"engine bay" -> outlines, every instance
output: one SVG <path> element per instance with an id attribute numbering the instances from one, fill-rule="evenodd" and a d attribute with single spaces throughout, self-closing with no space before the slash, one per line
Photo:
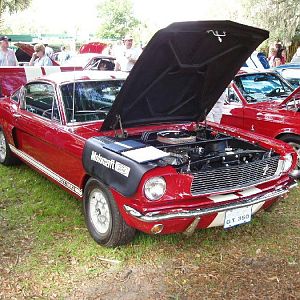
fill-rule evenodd
<path id="1" fill-rule="evenodd" d="M 204 127 L 196 131 L 178 130 L 153 131 L 143 133 L 140 139 L 143 143 L 150 145 L 169 154 L 158 161 L 158 165 L 171 165 L 181 172 L 196 172 L 203 171 L 215 168 L 226 167 L 237 165 L 245 164 L 279 155 L 272 151 L 268 151 L 257 145 L 238 138 L 231 137 Z"/>
<path id="2" fill-rule="evenodd" d="M 99 136 L 88 139 L 84 147 L 83 160 L 83 165 L 87 173 L 102 180 L 124 195 L 133 195 L 137 189 L 140 181 L 147 172 L 158 167 L 172 166 L 179 174 L 190 174 L 194 176 L 190 192 L 195 195 L 215 191 L 222 181 L 222 190 L 229 190 L 258 183 L 274 177 L 278 168 L 279 154 L 271 149 L 265 149 L 257 143 L 248 141 L 238 137 L 233 137 L 206 126 L 194 130 L 178 129 L 164 129 L 152 131 L 137 132 L 120 136 Z"/>

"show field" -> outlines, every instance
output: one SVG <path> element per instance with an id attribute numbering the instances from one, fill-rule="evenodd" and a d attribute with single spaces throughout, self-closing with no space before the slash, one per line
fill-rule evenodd
<path id="1" fill-rule="evenodd" d="M 103 248 L 91 241 L 84 223 L 80 202 L 25 165 L 9 168 L 0 166 L 0 286 L 0 299 L 97 299 L 201 299 L 254 299 L 258 298 L 279 299 L 300 299 L 300 255 L 299 251 L 300 231 L 300 192 L 299 187 L 290 192 L 289 196 L 278 204 L 271 213 L 257 214 L 251 223 L 227 230 L 220 228 L 214 228 L 198 231 L 189 238 L 179 235 L 154 236 L 139 234 L 132 244 L 114 249 Z"/>

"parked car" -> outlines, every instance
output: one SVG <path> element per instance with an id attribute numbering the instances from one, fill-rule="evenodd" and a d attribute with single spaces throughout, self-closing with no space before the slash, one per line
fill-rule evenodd
<path id="1" fill-rule="evenodd" d="M 77 54 L 73 56 L 64 63 L 63 66 L 67 66 L 72 67 L 70 66 L 77 67 L 81 67 L 85 69 L 101 70 L 101 63 L 105 62 L 107 65 L 107 70 L 114 70 L 115 62 L 114 64 L 115 58 L 113 57 L 108 55 L 104 55 L 95 53 L 85 53 L 81 54 Z"/>
<path id="2" fill-rule="evenodd" d="M 84 53 L 96 53 L 101 54 L 103 50 L 107 47 L 107 45 L 106 43 L 96 42 L 91 42 L 84 44 L 80 47 L 79 52 L 79 53 L 83 54 Z"/>
<path id="3" fill-rule="evenodd" d="M 246 61 L 243 65 L 243 67 L 255 68 L 261 70 L 269 69 L 270 67 L 269 62 L 267 58 L 264 53 L 256 51 L 254 51 L 251 55 Z"/>
<path id="4" fill-rule="evenodd" d="M 115 72 L 99 72 L 91 71 L 56 73 L 30 82 L 16 91 L 11 97 L 0 99 L 0 163 L 9 165 L 20 159 L 83 201 L 85 219 L 89 232 L 97 243 L 107 246 L 115 246 L 127 243 L 133 239 L 136 229 L 151 234 L 166 234 L 182 232 L 191 235 L 195 229 L 217 226 L 228 228 L 249 222 L 258 210 L 267 208 L 280 199 L 297 183 L 288 175 L 296 163 L 296 154 L 288 144 L 228 126 L 203 124 L 206 114 L 212 107 L 250 53 L 269 35 L 266 31 L 228 21 L 208 21 L 174 23 L 155 34 L 126 79 L 127 74 Z"/>
<path id="5" fill-rule="evenodd" d="M 77 70 L 75 71 L 82 70 L 82 67 L 54 66 L 42 66 L 44 67 L 36 66 L 19 66 L 13 67 L 9 66 L 0 67 L 0 96 L 9 96 L 17 89 L 31 80 L 35 79 L 44 75 L 47 75 L 58 72 L 72 71 Z"/>
<path id="6" fill-rule="evenodd" d="M 232 88 L 229 89 L 228 103 L 225 103 L 221 120 L 221 124 L 226 124 L 248 130 L 287 142 L 295 149 L 298 154 L 298 161 L 297 166 L 293 173 L 294 176 L 299 177 L 300 173 L 300 88 L 294 90 L 290 84 L 275 72 L 263 72 L 257 71 L 255 72 L 242 72 L 235 76 Z"/>
<path id="7" fill-rule="evenodd" d="M 277 72 L 288 81 L 289 81 L 291 85 L 295 88 L 298 88 L 296 87 L 300 86 L 300 64 L 298 63 L 289 63 L 277 67 L 273 69 Z"/>

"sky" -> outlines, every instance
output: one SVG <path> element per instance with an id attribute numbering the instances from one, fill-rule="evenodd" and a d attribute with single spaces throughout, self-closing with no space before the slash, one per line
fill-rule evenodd
<path id="1" fill-rule="evenodd" d="M 86 0 L 78 2 L 73 0 L 53 0 L 49 1 L 41 0 L 33 0 L 29 9 L 11 16 L 7 16 L 6 19 L 15 34 L 20 29 L 32 30 L 41 33 L 62 33 L 67 32 L 73 34 L 77 32 L 78 34 L 95 32 L 95 28 L 99 27 L 99 21 L 97 18 L 97 5 L 103 0 Z M 132 0 L 134 5 L 134 10 L 136 17 L 153 26 L 159 28 L 163 27 L 175 21 L 199 20 L 211 18 L 216 8 L 221 13 L 220 4 L 236 3 L 238 0 L 143 0 Z"/>

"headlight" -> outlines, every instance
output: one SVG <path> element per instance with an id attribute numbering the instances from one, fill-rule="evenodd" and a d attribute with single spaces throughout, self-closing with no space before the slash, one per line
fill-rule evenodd
<path id="1" fill-rule="evenodd" d="M 292 154 L 289 154 L 285 156 L 284 157 L 283 167 L 282 171 L 285 172 L 289 171 L 289 170 L 291 167 L 293 163 L 293 159 Z"/>
<path id="2" fill-rule="evenodd" d="M 150 200 L 157 200 L 162 197 L 165 193 L 166 189 L 166 183 L 163 177 L 153 177 L 145 182 L 144 187 L 144 193 L 146 197 Z"/>

